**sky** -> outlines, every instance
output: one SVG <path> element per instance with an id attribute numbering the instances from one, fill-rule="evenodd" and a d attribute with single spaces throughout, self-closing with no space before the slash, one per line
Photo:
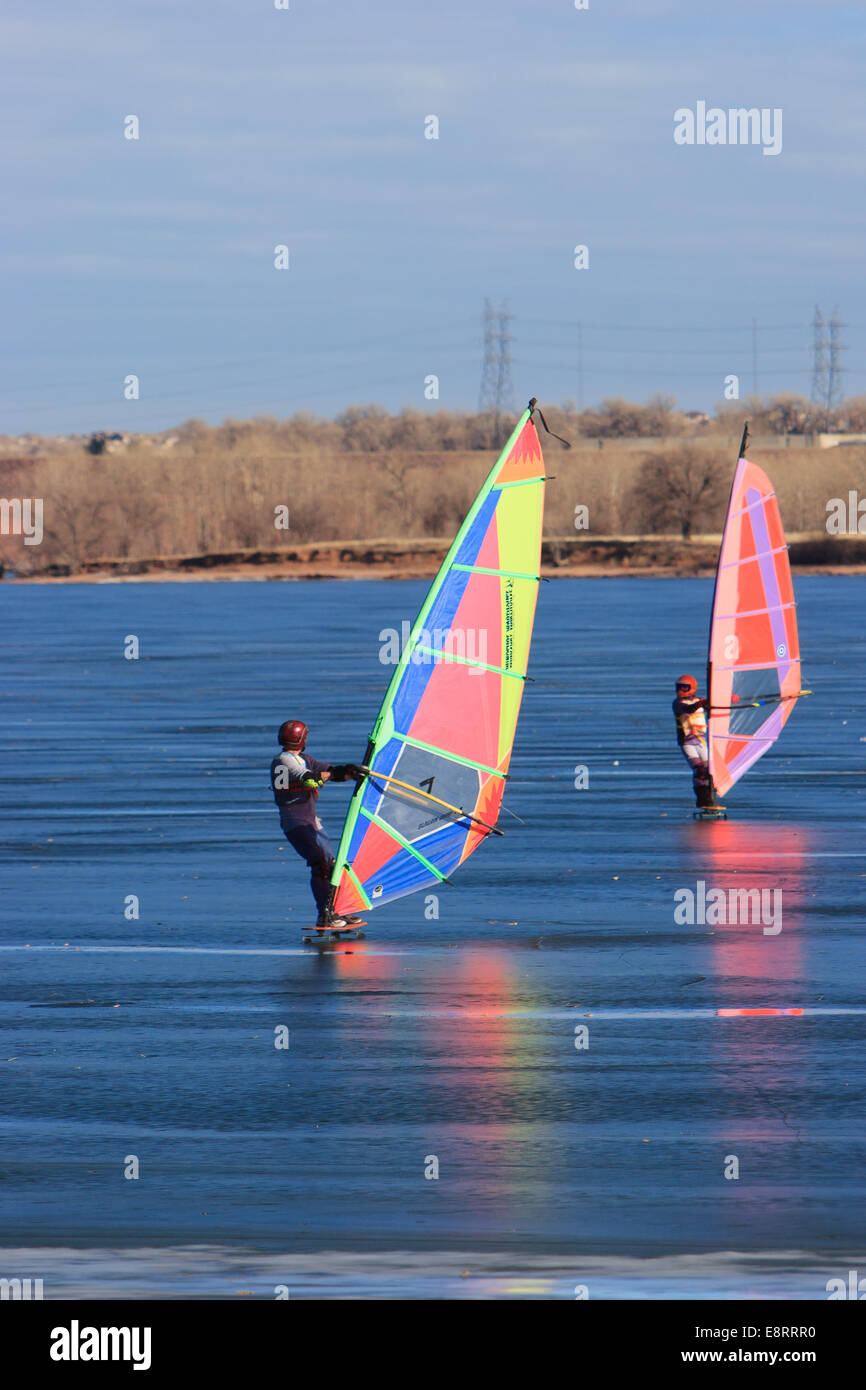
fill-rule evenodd
<path id="1" fill-rule="evenodd" d="M 483 301 L 509 305 L 514 401 L 598 403 L 604 397 L 671 394 L 682 409 L 712 409 L 733 373 L 741 392 L 810 391 L 812 313 L 840 311 L 844 394 L 866 394 L 866 299 L 863 282 L 866 127 L 866 6 L 829 0 L 735 0 L 711 7 L 678 0 L 592 0 L 580 11 L 571 0 L 294 0 L 278 11 L 273 0 L 45 0 L 4 16 L 0 82 L 2 214 L 0 218 L 0 433 L 164 430 L 192 417 L 209 421 L 309 411 L 328 417 L 360 402 L 424 410 L 477 408 L 481 381 Z M 675 144 L 675 110 L 707 107 L 782 110 L 782 150 L 767 156 L 759 145 Z M 124 138 L 127 117 L 138 117 L 139 139 Z M 574 268 L 577 245 L 588 247 L 588 268 Z M 288 246 L 288 270 L 274 268 L 279 245 Z M 138 378 L 138 400 L 123 396 L 129 376 Z M 438 378 L 438 400 L 424 398 L 428 378 Z M 424 138 L 430 115 L 438 120 L 438 139 Z"/>

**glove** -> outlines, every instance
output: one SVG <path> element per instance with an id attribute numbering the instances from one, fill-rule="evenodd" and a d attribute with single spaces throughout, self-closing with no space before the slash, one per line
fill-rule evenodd
<path id="1" fill-rule="evenodd" d="M 365 775 L 357 765 L 347 764 L 345 765 L 336 765 L 331 768 L 331 779 L 340 783 L 351 778 L 356 780 Z"/>
<path id="2" fill-rule="evenodd" d="M 300 785 L 306 789 L 317 790 L 323 785 L 317 776 L 313 773 L 308 773 L 301 781 Z"/>

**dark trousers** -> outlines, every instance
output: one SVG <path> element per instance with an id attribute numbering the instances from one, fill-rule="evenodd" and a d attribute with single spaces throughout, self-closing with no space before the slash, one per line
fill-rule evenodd
<path id="1" fill-rule="evenodd" d="M 693 737 L 685 740 L 681 747 L 684 756 L 691 766 L 693 774 L 693 787 L 697 803 L 698 807 L 712 805 L 715 799 L 714 789 L 709 773 L 707 743 L 705 739 L 698 739 Z"/>
<path id="2" fill-rule="evenodd" d="M 318 910 L 321 911 L 327 906 L 330 894 L 330 878 L 334 861 L 333 851 L 327 834 L 313 825 L 305 824 L 290 826 L 284 824 L 282 828 L 286 838 L 299 855 L 303 858 L 311 870 L 310 885 Z"/>

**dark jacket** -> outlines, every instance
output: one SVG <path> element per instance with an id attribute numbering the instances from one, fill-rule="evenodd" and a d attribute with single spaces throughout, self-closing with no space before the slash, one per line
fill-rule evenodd
<path id="1" fill-rule="evenodd" d="M 302 786 L 302 779 L 309 773 L 319 775 L 325 771 L 331 771 L 332 765 L 318 760 L 305 753 L 283 751 L 271 761 L 271 786 L 275 801 L 279 809 L 281 826 L 315 825 L 318 789 Z"/>

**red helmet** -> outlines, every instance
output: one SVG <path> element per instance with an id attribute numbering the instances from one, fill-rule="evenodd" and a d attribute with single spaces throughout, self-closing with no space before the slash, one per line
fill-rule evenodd
<path id="1" fill-rule="evenodd" d="M 692 675 L 686 674 L 678 677 L 676 682 L 676 686 L 678 694 L 689 696 L 697 694 L 697 681 Z"/>
<path id="2" fill-rule="evenodd" d="M 304 749 L 309 728 L 301 721 L 295 720 L 284 721 L 278 731 L 278 741 L 285 750 L 300 752 Z"/>

